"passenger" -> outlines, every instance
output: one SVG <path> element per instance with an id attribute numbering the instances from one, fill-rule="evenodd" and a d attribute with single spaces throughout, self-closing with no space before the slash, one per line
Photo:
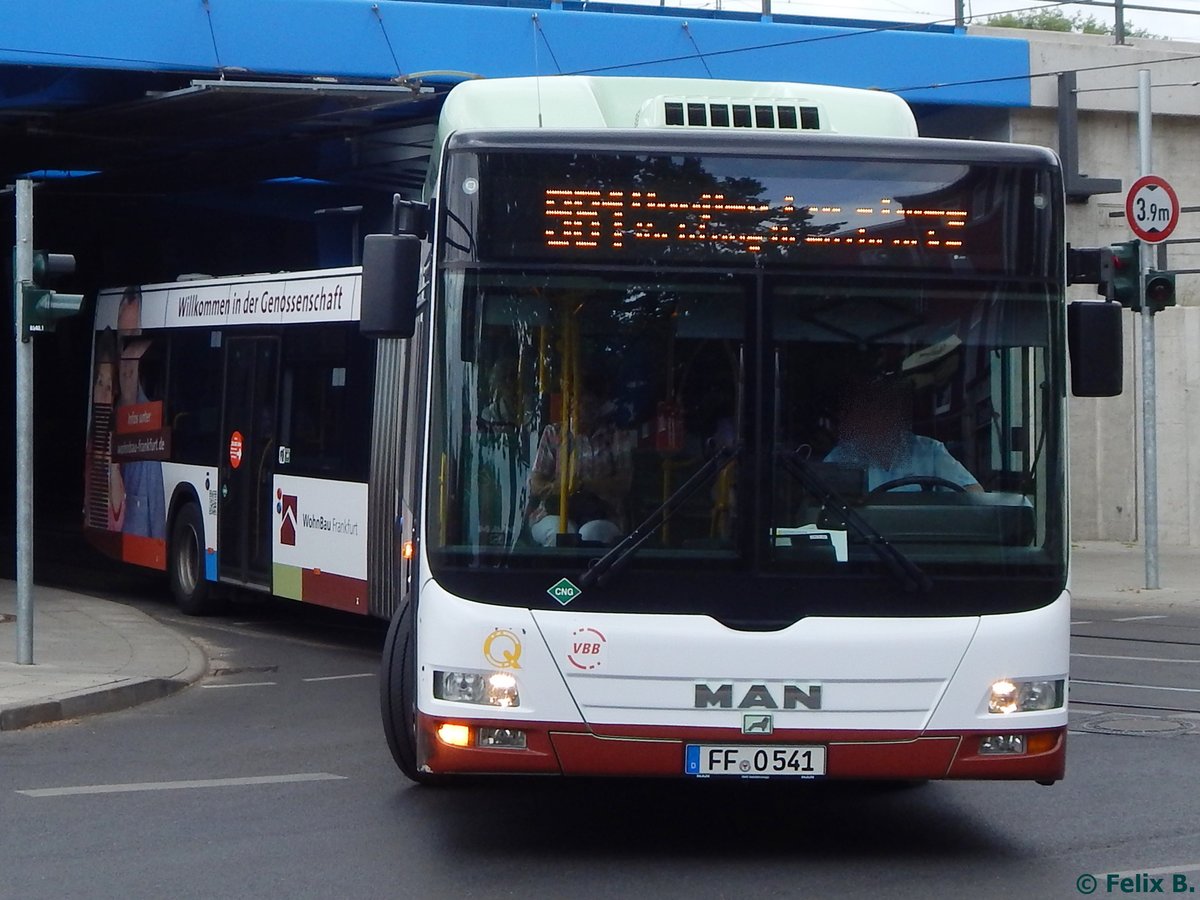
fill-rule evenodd
<path id="1" fill-rule="evenodd" d="M 564 532 L 577 534 L 584 541 L 613 545 L 622 534 L 625 524 L 625 501 L 632 484 L 633 457 L 636 435 L 632 430 L 618 429 L 606 420 L 603 414 L 604 386 L 595 380 L 585 380 L 580 393 L 577 432 L 568 439 L 571 453 L 564 452 L 564 425 L 552 424 L 545 428 L 539 441 L 530 477 L 530 533 L 536 544 L 554 547 L 561 527 L 559 504 L 564 465 L 572 458 L 571 470 L 568 474 L 568 517 Z"/>
<path id="2" fill-rule="evenodd" d="M 509 357 L 503 357 L 492 366 L 488 381 L 490 401 L 481 409 L 478 423 L 482 431 L 508 431 L 517 429 L 523 417 L 519 408 L 519 391 L 517 366 L 515 360 Z"/>
<path id="3" fill-rule="evenodd" d="M 983 491 L 977 479 L 953 456 L 941 441 L 912 433 L 912 386 L 906 379 L 881 377 L 874 379 L 861 378 L 850 380 L 843 392 L 838 425 L 838 442 L 825 457 L 824 462 L 860 468 L 865 471 L 868 491 L 897 480 L 910 478 L 935 477 L 959 486 L 967 491 Z M 897 486 L 896 490 L 915 491 L 922 490 L 919 483 Z"/>

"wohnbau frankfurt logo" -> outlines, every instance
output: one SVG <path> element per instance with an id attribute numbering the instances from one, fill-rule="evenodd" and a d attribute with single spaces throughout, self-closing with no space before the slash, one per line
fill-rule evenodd
<path id="1" fill-rule="evenodd" d="M 290 546 L 296 546 L 298 518 L 298 498 L 294 495 L 284 495 L 281 490 L 277 490 L 277 512 L 281 515 L 280 536 L 280 544 Z"/>

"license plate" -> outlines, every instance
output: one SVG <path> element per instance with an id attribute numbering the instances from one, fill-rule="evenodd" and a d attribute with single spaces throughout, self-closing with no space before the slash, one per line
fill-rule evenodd
<path id="1" fill-rule="evenodd" d="M 685 751 L 685 775 L 696 776 L 791 777 L 811 778 L 825 775 L 826 748 L 822 746 L 759 745 L 687 745 Z"/>

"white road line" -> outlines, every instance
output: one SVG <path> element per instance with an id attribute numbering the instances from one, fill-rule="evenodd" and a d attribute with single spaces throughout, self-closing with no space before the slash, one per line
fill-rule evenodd
<path id="1" fill-rule="evenodd" d="M 1118 622 L 1127 622 L 1158 619 L 1163 619 L 1169 617 L 1166 615 L 1142 615 L 1138 616 L 1132 616 L 1112 619 L 1111 621 Z"/>
<path id="2" fill-rule="evenodd" d="M 303 678 L 302 682 L 319 682 L 376 677 L 376 673 L 360 673 L 343 675 L 319 677 Z"/>
<path id="3" fill-rule="evenodd" d="M 339 780 L 346 780 L 347 776 L 325 773 L 297 773 L 284 775 L 198 780 L 97 785 L 55 788 L 17 790 L 16 793 L 32 797 L 54 797 L 80 795 L 138 792 L 275 784 Z"/>
<path id="4" fill-rule="evenodd" d="M 1071 684 L 1082 684 L 1096 686 L 1105 686 L 1123 688 L 1164 691 L 1177 692 L 1200 693 L 1200 688 L 1190 688 L 1133 684 L 1114 682 L 1071 679 Z"/>
<path id="5" fill-rule="evenodd" d="M 1185 659 L 1163 658 L 1128 656 L 1092 654 L 1072 653 L 1070 657 L 1079 658 L 1106 659 L 1115 660 L 1140 661 L 1168 663 L 1200 664 L 1200 659 Z"/>
<path id="6" fill-rule="evenodd" d="M 217 684 L 200 684 L 201 689 L 220 689 L 267 686 L 275 686 L 278 682 L 270 681 L 264 682 L 251 682 L 239 683 Z"/>
<path id="7" fill-rule="evenodd" d="M 1084 621 L 1083 619 L 1078 621 L 1073 621 L 1069 624 L 1073 626 L 1078 625 L 1089 625 L 1094 623 L 1090 620 Z"/>

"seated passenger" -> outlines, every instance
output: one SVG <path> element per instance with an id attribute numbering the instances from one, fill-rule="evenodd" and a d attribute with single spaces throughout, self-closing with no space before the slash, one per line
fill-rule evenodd
<path id="1" fill-rule="evenodd" d="M 625 499 L 632 485 L 633 450 L 637 438 L 633 431 L 616 428 L 602 418 L 602 385 L 585 379 L 580 396 L 577 433 L 568 437 L 568 447 L 564 447 L 564 426 L 558 423 L 547 426 L 541 435 L 530 475 L 530 533 L 535 543 L 554 547 L 559 533 L 577 533 L 581 540 L 606 544 L 615 543 L 625 528 Z M 565 528 L 560 517 L 561 480 L 569 458 L 571 462 L 568 473 L 568 513 Z"/>
<path id="2" fill-rule="evenodd" d="M 865 470 L 868 491 L 895 480 L 913 477 L 933 476 L 960 486 L 967 491 L 983 491 L 977 480 L 938 440 L 912 433 L 912 390 L 909 381 L 899 378 L 860 379 L 849 382 L 843 392 L 838 425 L 838 441 L 823 461 Z M 922 490 L 918 483 L 896 488 L 911 491 Z"/>

